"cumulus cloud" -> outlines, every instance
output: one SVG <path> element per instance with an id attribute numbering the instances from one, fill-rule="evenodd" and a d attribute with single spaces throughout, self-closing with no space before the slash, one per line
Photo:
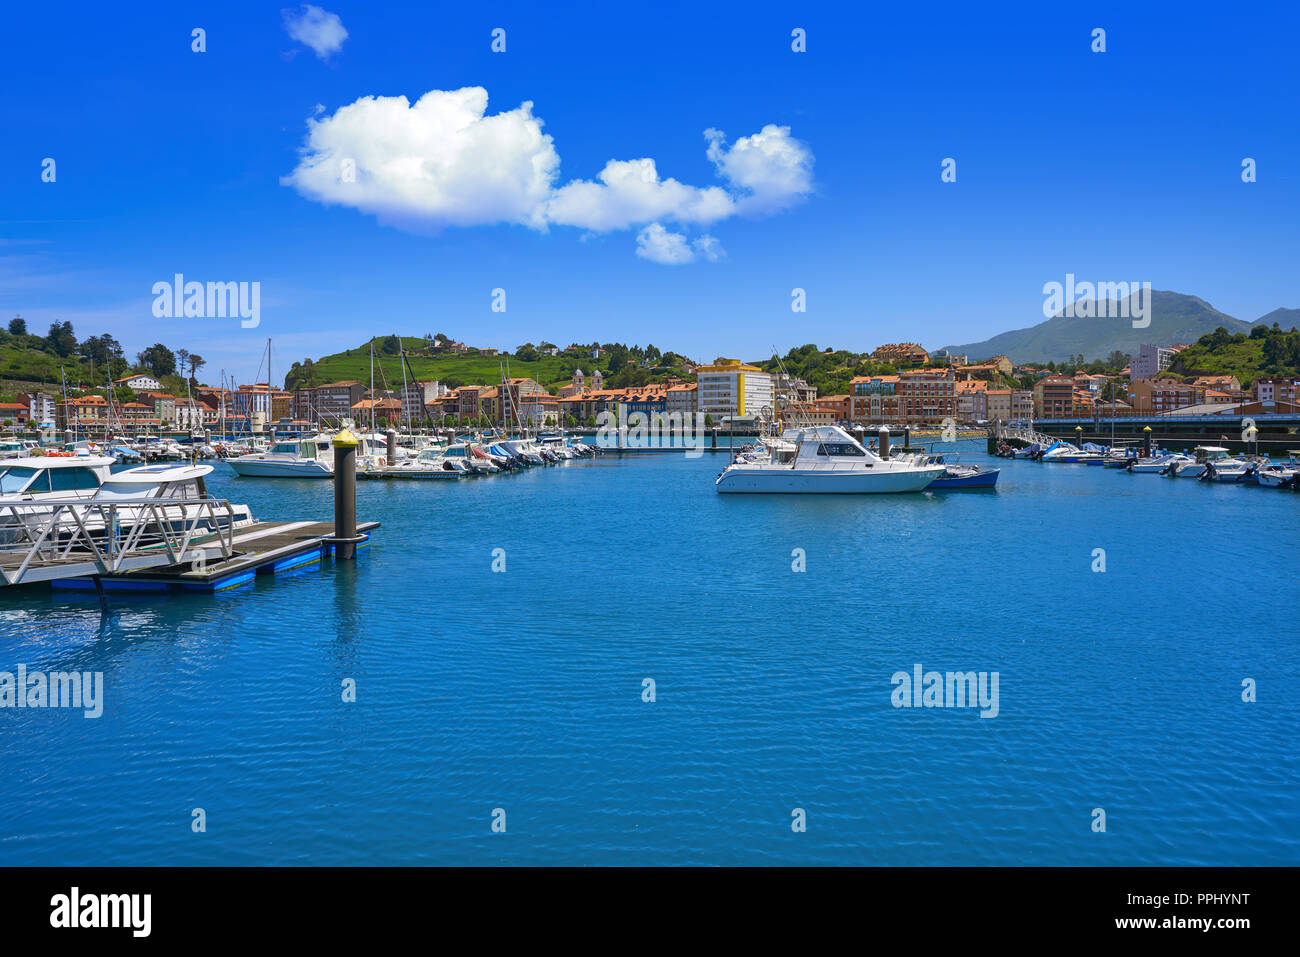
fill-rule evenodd
<path id="1" fill-rule="evenodd" d="M 287 9 L 281 11 L 285 30 L 291 38 L 313 50 L 319 58 L 324 59 L 339 51 L 348 35 L 338 15 L 311 4 L 303 4 L 299 10 Z"/>
<path id="2" fill-rule="evenodd" d="M 668 230 L 656 221 L 645 227 L 638 233 L 636 254 L 643 259 L 666 265 L 678 265 L 690 263 L 698 260 L 717 261 L 724 255 L 721 245 L 715 237 L 705 234 L 690 242 L 684 234 Z"/>
<path id="3" fill-rule="evenodd" d="M 364 97 L 329 114 L 308 119 L 308 133 L 297 168 L 281 180 L 316 202 L 349 206 L 398 227 L 423 233 L 450 226 L 513 223 L 539 230 L 565 225 L 599 233 L 638 228 L 637 255 L 665 265 L 722 258 L 722 247 L 713 236 L 690 237 L 664 228 L 664 222 L 694 231 L 737 215 L 768 215 L 790 207 L 812 192 L 813 153 L 785 127 L 771 125 L 728 146 L 723 132 L 706 130 L 706 154 L 724 185 L 693 186 L 660 174 L 654 159 L 609 160 L 594 179 L 576 179 L 559 186 L 560 158 L 529 101 L 507 112 L 488 115 L 488 92 L 479 86 L 453 91 L 430 90 L 412 105 L 406 97 Z"/>
<path id="4" fill-rule="evenodd" d="M 428 232 L 446 225 L 467 226 L 507 222 L 545 228 L 544 210 L 559 166 L 559 157 L 528 101 L 511 111 L 486 116 L 487 91 L 477 87 L 450 92 L 432 90 L 412 105 L 405 97 L 364 97 L 326 117 L 308 121 L 309 135 L 298 167 L 282 181 L 318 202 L 346 205 L 412 231 Z"/>
<path id="5" fill-rule="evenodd" d="M 716 129 L 705 130 L 705 136 L 708 141 L 707 156 L 714 164 L 719 174 L 744 194 L 737 202 L 739 211 L 759 215 L 773 213 L 786 208 L 812 192 L 812 155 L 805 145 L 790 136 L 790 128 L 767 124 L 759 133 L 738 139 L 729 148 L 725 146 L 725 134 Z"/>
<path id="6" fill-rule="evenodd" d="M 577 180 L 557 190 L 547 205 L 546 217 L 549 222 L 580 227 L 599 232 L 623 229 L 655 219 L 666 219 L 685 224 L 703 224 L 717 221 L 735 214 L 735 205 L 731 196 L 720 187 L 699 188 L 685 185 L 674 179 L 660 180 L 654 159 L 645 158 L 631 161 L 609 161 L 598 176 L 597 182 Z"/>

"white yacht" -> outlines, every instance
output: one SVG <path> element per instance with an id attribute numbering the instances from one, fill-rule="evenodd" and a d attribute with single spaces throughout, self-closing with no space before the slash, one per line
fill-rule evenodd
<path id="1" fill-rule="evenodd" d="M 276 441 L 264 452 L 255 452 L 225 459 L 226 463 L 240 476 L 295 478 L 332 478 L 334 459 L 330 436 L 321 434 L 310 438 Z"/>
<path id="2" fill-rule="evenodd" d="M 921 491 L 946 472 L 944 466 L 881 458 L 837 426 L 810 426 L 785 430 L 780 442 L 768 443 L 769 457 L 733 462 L 718 477 L 714 486 L 719 493 L 887 493 Z"/>

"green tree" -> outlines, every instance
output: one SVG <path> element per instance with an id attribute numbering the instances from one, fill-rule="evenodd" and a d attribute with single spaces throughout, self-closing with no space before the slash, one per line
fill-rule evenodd
<path id="1" fill-rule="evenodd" d="M 137 354 L 137 360 L 140 366 L 152 373 L 155 377 L 176 374 L 176 361 L 175 356 L 164 344 L 156 343 Z"/>
<path id="2" fill-rule="evenodd" d="M 51 324 L 47 338 L 48 345 L 56 355 L 66 358 L 76 353 L 78 344 L 71 323 L 66 321 L 61 323 L 55 322 Z"/>
<path id="3" fill-rule="evenodd" d="M 16 336 L 21 335 L 26 335 L 28 332 L 25 320 L 19 316 L 15 316 L 8 324 L 8 329 L 9 333 Z"/>

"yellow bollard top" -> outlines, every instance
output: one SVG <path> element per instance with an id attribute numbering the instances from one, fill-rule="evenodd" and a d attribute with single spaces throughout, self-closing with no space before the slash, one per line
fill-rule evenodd
<path id="1" fill-rule="evenodd" d="M 349 429 L 344 428 L 333 437 L 331 444 L 334 448 L 347 447 L 351 448 L 359 445 L 359 440 Z"/>

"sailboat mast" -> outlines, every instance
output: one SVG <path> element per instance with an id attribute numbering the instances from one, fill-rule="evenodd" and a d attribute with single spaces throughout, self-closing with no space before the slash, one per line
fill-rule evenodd
<path id="1" fill-rule="evenodd" d="M 404 349 L 404 345 L 400 336 L 398 334 L 399 350 L 399 358 L 402 366 L 403 384 L 403 388 L 400 396 L 399 419 L 399 423 L 406 419 L 406 400 L 407 388 L 406 363 Z M 406 424 L 406 430 L 410 432 L 409 421 Z"/>
<path id="2" fill-rule="evenodd" d="M 370 409 L 369 407 L 370 416 L 369 429 L 372 436 L 375 430 L 374 401 L 374 362 L 373 335 L 370 344 Z"/>

